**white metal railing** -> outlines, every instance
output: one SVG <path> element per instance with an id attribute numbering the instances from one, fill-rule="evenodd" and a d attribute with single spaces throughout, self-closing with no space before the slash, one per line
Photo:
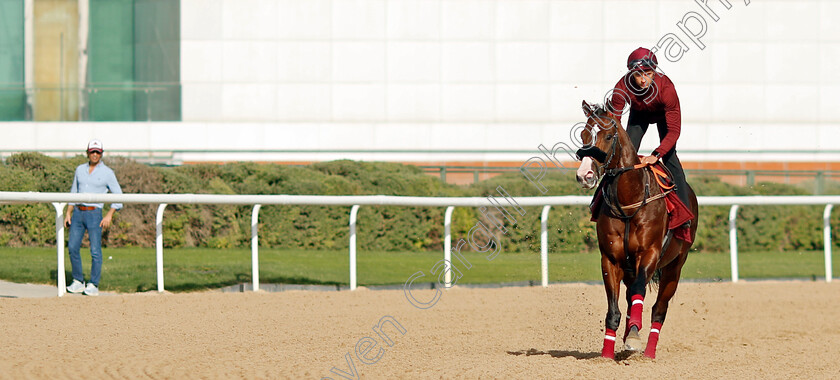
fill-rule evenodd
<path id="1" fill-rule="evenodd" d="M 252 278 L 254 291 L 259 290 L 258 239 L 258 218 L 260 207 L 264 205 L 296 205 L 351 206 L 349 259 L 350 263 L 350 289 L 356 289 L 356 216 L 360 206 L 399 206 L 446 207 L 445 226 L 444 258 L 446 263 L 445 286 L 451 286 L 450 262 L 451 236 L 450 230 L 453 207 L 487 207 L 490 203 L 487 198 L 477 197 L 448 198 L 444 197 L 411 197 L 378 195 L 360 196 L 261 195 L 162 194 L 86 194 L 19 192 L 0 192 L 0 203 L 52 203 L 56 211 L 57 263 L 58 296 L 64 295 L 66 283 L 64 268 L 64 236 L 63 209 L 67 203 L 144 203 L 159 204 L 156 216 L 156 263 L 158 291 L 164 291 L 163 265 L 163 243 L 162 228 L 163 212 L 167 204 L 209 204 L 254 205 L 252 216 Z M 729 220 L 732 282 L 738 282 L 737 237 L 736 218 L 739 207 L 745 205 L 827 205 L 823 213 L 826 281 L 832 281 L 830 217 L 833 204 L 840 203 L 840 196 L 724 196 L 720 197 L 698 197 L 699 204 L 705 206 L 731 206 Z M 588 205 L 591 199 L 587 196 L 553 196 L 549 197 L 520 197 L 515 200 L 521 206 L 543 206 L 541 217 L 541 282 L 543 286 L 548 286 L 547 225 L 550 206 Z"/>

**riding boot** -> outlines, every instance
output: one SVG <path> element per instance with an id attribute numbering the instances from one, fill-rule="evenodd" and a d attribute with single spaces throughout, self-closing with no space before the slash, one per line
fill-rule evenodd
<path id="1" fill-rule="evenodd" d="M 678 196 L 685 206 L 690 210 L 691 204 L 689 198 L 689 190 L 681 164 L 675 150 L 672 150 L 663 157 L 663 163 L 671 173 L 675 185 L 675 189 Z M 682 226 L 680 227 L 690 227 L 690 220 Z"/>

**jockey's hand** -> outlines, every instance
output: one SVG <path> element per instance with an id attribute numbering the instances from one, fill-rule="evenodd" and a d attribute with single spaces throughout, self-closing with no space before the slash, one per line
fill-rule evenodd
<path id="1" fill-rule="evenodd" d="M 659 158 L 653 155 L 649 155 L 649 156 L 644 157 L 641 159 L 641 163 L 647 165 L 651 165 L 656 163 L 659 159 Z"/>

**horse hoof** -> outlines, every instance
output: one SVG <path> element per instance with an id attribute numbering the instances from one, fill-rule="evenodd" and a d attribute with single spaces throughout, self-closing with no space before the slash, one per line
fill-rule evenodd
<path id="1" fill-rule="evenodd" d="M 637 330 L 633 328 L 625 339 L 625 350 L 632 351 L 639 351 L 643 350 L 643 346 Z"/>

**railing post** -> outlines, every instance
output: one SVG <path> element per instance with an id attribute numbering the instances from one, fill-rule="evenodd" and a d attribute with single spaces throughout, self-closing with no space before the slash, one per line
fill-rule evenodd
<path id="1" fill-rule="evenodd" d="M 164 292 L 163 260 L 163 216 L 164 210 L 168 205 L 165 203 L 161 203 L 157 209 L 156 218 L 156 266 L 157 278 L 158 292 Z"/>
<path id="2" fill-rule="evenodd" d="M 56 232 L 57 258 L 57 296 L 62 297 L 66 292 L 65 264 L 64 257 L 64 250 L 65 246 L 64 235 L 64 224 L 63 211 L 66 203 L 52 202 L 56 212 L 55 224 Z"/>
<path id="3" fill-rule="evenodd" d="M 754 186 L 755 185 L 755 181 L 756 173 L 754 170 L 747 170 L 746 173 L 746 185 L 750 187 Z"/>
<path id="4" fill-rule="evenodd" d="M 550 205 L 547 205 L 543 207 L 541 215 L 541 280 L 543 288 L 548 286 L 548 244 L 547 221 L 549 215 Z"/>
<path id="5" fill-rule="evenodd" d="M 729 219 L 730 247 L 731 276 L 731 278 L 733 283 L 738 282 L 739 278 L 738 269 L 737 235 L 736 223 L 737 211 L 739 207 L 738 205 L 732 205 L 730 210 Z"/>
<path id="6" fill-rule="evenodd" d="M 448 288 L 452 287 L 451 280 L 451 222 L 452 214 L 454 210 L 454 206 L 448 206 L 445 210 L 444 243 L 445 287 Z"/>
<path id="7" fill-rule="evenodd" d="M 350 275 L 350 291 L 357 289 L 356 262 L 356 221 L 359 205 L 353 205 L 350 214 L 350 221 L 349 225 L 350 229 L 349 255 Z"/>
<path id="8" fill-rule="evenodd" d="M 833 204 L 829 204 L 825 207 L 823 216 L 824 228 L 824 241 L 825 263 L 825 276 L 826 282 L 831 282 L 833 277 L 832 272 L 832 250 L 831 233 L 830 218 Z"/>
<path id="9" fill-rule="evenodd" d="M 825 183 L 825 172 L 823 171 L 817 171 L 816 174 L 815 178 L 816 186 L 815 191 L 817 195 L 821 195 L 824 193 Z"/>
<path id="10" fill-rule="evenodd" d="M 252 262 L 252 282 L 253 280 L 252 289 L 254 292 L 259 291 L 259 263 L 258 256 L 259 258 L 258 237 L 258 223 L 259 213 L 261 206 L 260 204 L 255 204 L 253 208 L 251 222 L 251 240 Z"/>

